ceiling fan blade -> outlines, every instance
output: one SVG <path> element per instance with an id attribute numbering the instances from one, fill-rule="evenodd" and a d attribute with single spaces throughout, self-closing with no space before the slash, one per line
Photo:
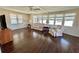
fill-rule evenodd
<path id="1" fill-rule="evenodd" d="M 32 10 L 33 6 L 28 6 L 30 11 L 34 10 L 33 9 Z"/>

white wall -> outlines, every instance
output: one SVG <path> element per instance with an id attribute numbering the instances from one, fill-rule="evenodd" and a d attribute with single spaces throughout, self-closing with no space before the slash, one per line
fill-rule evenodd
<path id="1" fill-rule="evenodd" d="M 76 19 L 74 21 L 73 27 L 64 27 L 64 33 L 68 34 L 79 37 L 79 9 L 72 11 L 76 13 Z"/>

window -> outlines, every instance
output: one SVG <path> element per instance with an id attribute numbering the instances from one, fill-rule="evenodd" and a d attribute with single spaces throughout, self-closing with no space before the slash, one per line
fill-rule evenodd
<path id="1" fill-rule="evenodd" d="M 70 14 L 65 14 L 64 26 L 68 26 L 72 27 L 73 25 L 74 19 L 75 21 L 75 15 L 77 14 L 73 13 L 68 13 Z"/>
<path id="2" fill-rule="evenodd" d="M 18 23 L 21 24 L 23 23 L 23 20 L 22 15 L 18 15 Z"/>
<path id="3" fill-rule="evenodd" d="M 11 22 L 11 24 L 17 24 L 18 22 L 17 23 L 17 19 L 16 15 L 10 14 Z"/>
<path id="4" fill-rule="evenodd" d="M 49 15 L 49 25 L 54 25 L 54 23 L 55 15 Z"/>
<path id="5" fill-rule="evenodd" d="M 18 15 L 10 14 L 11 22 L 12 25 L 18 24 L 22 24 L 23 22 L 23 20 L 22 15 Z"/>
<path id="6" fill-rule="evenodd" d="M 33 16 L 33 23 L 37 23 L 37 16 Z"/>
<path id="7" fill-rule="evenodd" d="M 42 16 L 40 15 L 37 17 L 38 23 L 42 23 Z"/>
<path id="8" fill-rule="evenodd" d="M 43 17 L 43 24 L 47 24 L 48 17 L 45 15 Z"/>
<path id="9" fill-rule="evenodd" d="M 55 25 L 62 25 L 63 15 L 61 14 L 57 14 L 56 17 L 55 21 Z"/>

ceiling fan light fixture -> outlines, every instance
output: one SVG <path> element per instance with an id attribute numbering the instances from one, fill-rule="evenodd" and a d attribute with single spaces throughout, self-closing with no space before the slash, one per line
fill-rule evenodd
<path id="1" fill-rule="evenodd" d="M 36 9 L 32 9 L 38 11 L 41 9 L 39 8 L 34 8 Z"/>

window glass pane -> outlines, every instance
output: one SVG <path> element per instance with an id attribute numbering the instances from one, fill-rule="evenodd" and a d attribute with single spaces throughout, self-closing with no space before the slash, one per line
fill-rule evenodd
<path id="1" fill-rule="evenodd" d="M 62 25 L 62 19 L 56 19 L 55 25 Z"/>
<path id="2" fill-rule="evenodd" d="M 61 14 L 57 14 L 56 17 L 55 21 L 55 25 L 62 25 L 63 15 Z"/>
<path id="3" fill-rule="evenodd" d="M 18 23 L 23 23 L 23 20 L 22 15 L 18 15 Z"/>
<path id="4" fill-rule="evenodd" d="M 17 20 L 16 19 L 12 19 L 11 22 L 11 24 L 17 24 Z"/>
<path id="5" fill-rule="evenodd" d="M 37 23 L 37 16 L 33 16 L 33 23 Z"/>
<path id="6" fill-rule="evenodd" d="M 54 20 L 49 20 L 49 25 L 54 25 Z"/>
<path id="7" fill-rule="evenodd" d="M 54 25 L 54 23 L 55 15 L 49 15 L 49 25 Z"/>
<path id="8" fill-rule="evenodd" d="M 69 14 L 65 14 L 65 17 L 64 26 L 71 26 L 69 27 L 73 26 L 73 23 L 75 19 L 75 15 L 77 14 L 74 13 L 67 13 Z"/>
<path id="9" fill-rule="evenodd" d="M 73 21 L 65 21 L 64 24 L 64 26 L 72 26 L 73 25 Z"/>
<path id="10" fill-rule="evenodd" d="M 10 14 L 11 24 L 17 24 L 17 19 L 16 15 L 12 14 Z"/>
<path id="11" fill-rule="evenodd" d="M 18 23 L 23 23 L 23 21 L 24 20 L 20 19 L 19 18 Z"/>
<path id="12" fill-rule="evenodd" d="M 43 24 L 46 24 L 46 20 L 43 20 Z"/>
<path id="13" fill-rule="evenodd" d="M 38 23 L 42 23 L 42 16 L 40 16 L 42 15 L 38 16 L 37 20 L 38 18 Z"/>
<path id="14" fill-rule="evenodd" d="M 47 24 L 48 17 L 45 15 L 43 17 L 43 24 Z"/>

